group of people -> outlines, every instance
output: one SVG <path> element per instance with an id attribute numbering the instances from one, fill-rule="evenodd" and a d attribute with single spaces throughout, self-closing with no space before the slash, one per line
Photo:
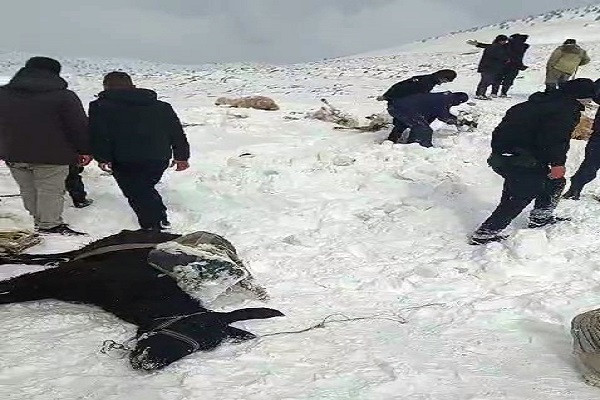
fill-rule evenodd
<path id="1" fill-rule="evenodd" d="M 573 79 L 578 67 L 590 63 L 589 55 L 572 39 L 568 39 L 552 53 L 547 64 L 545 91 L 532 94 L 528 100 L 509 109 L 505 116 L 492 135 L 492 153 L 488 160 L 490 167 L 505 180 L 500 204 L 492 214 L 470 237 L 470 243 L 477 245 L 505 239 L 501 233 L 531 202 L 536 201 L 530 215 L 529 227 L 536 228 L 566 220 L 553 214 L 561 197 L 578 200 L 585 185 L 594 180 L 600 168 L 600 110 L 597 115 L 593 127 L 593 133 L 587 145 L 584 161 L 572 178 L 569 190 L 563 195 L 566 186 L 565 165 L 572 133 L 580 121 L 584 104 L 592 100 L 600 104 L 600 80 L 594 82 L 589 79 Z M 432 131 L 430 124 L 436 119 L 449 124 L 459 125 L 465 123 L 449 112 L 450 108 L 468 101 L 468 94 L 447 92 L 430 93 L 436 86 L 455 80 L 457 73 L 451 70 L 442 70 L 432 74 L 415 76 L 394 85 L 377 100 L 388 102 L 388 111 L 393 118 L 393 129 L 387 139 L 395 143 L 417 143 L 425 147 L 432 147 Z M 476 92 L 476 99 L 490 100 L 485 93 L 492 86 L 492 97 L 507 95 L 520 71 L 527 69 L 522 60 L 528 48 L 527 35 L 516 34 L 509 37 L 500 34 L 491 44 L 468 41 L 473 45 L 485 49 L 478 70 L 482 76 Z"/>
<path id="2" fill-rule="evenodd" d="M 481 78 L 476 90 L 476 98 L 480 100 L 489 100 L 496 97 L 507 97 L 508 93 L 520 71 L 524 71 L 529 68 L 524 63 L 524 57 L 530 46 L 526 42 L 530 36 L 521 34 L 514 34 L 509 37 L 505 35 L 498 35 L 491 44 L 470 40 L 466 42 L 484 50 L 478 68 Z M 546 77 L 545 82 L 547 91 L 558 89 L 559 84 L 568 80 L 576 74 L 580 66 L 588 64 L 591 60 L 585 50 L 578 45 L 575 39 L 567 39 L 563 44 L 553 51 L 546 65 Z M 486 92 L 491 85 L 491 92 L 489 97 Z"/>
<path id="3" fill-rule="evenodd" d="M 43 234 L 82 235 L 63 221 L 65 188 L 71 194 L 75 207 L 81 208 L 91 205 L 91 200 L 87 198 L 79 173 L 95 159 L 101 168 L 112 175 L 137 216 L 141 228 L 147 230 L 162 230 L 170 227 L 165 205 L 155 187 L 168 167 L 176 167 L 177 172 L 189 169 L 190 148 L 181 123 L 170 104 L 158 100 L 156 93 L 152 90 L 136 88 L 130 76 L 124 72 L 117 71 L 107 74 L 103 81 L 104 90 L 98 95 L 98 99 L 90 103 L 88 117 L 78 96 L 68 89 L 68 84 L 60 75 L 62 66 L 58 61 L 45 57 L 32 57 L 15 75 L 8 84 L 0 88 L 0 159 L 5 162 L 19 187 L 24 206 L 33 218 L 36 230 Z"/>

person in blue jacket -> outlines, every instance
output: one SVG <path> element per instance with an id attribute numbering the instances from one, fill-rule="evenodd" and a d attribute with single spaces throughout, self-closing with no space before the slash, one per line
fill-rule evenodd
<path id="1" fill-rule="evenodd" d="M 432 139 L 433 131 L 430 125 L 437 119 L 448 124 L 459 125 L 457 117 L 450 112 L 450 108 L 461 104 L 467 102 L 469 98 L 466 93 L 458 92 L 443 92 L 441 93 L 424 93 L 416 94 L 391 101 L 388 104 L 388 111 L 392 117 L 408 127 L 410 131 L 408 138 L 407 143 L 417 143 L 424 147 L 432 147 Z"/>

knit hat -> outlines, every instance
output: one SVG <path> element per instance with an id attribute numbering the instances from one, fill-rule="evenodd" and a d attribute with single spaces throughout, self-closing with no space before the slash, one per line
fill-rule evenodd
<path id="1" fill-rule="evenodd" d="M 574 45 L 576 44 L 576 40 L 574 39 L 567 39 L 566 41 L 565 39 L 564 45 Z"/>
<path id="2" fill-rule="evenodd" d="M 503 35 L 499 35 L 494 39 L 494 43 L 497 43 L 509 41 L 509 40 L 508 36 L 501 34 Z"/>
<path id="3" fill-rule="evenodd" d="M 56 60 L 51 58 L 45 57 L 32 57 L 26 62 L 25 67 L 28 68 L 44 70 L 52 72 L 58 75 L 61 71 L 61 64 Z"/>
<path id="4" fill-rule="evenodd" d="M 564 82 L 559 85 L 560 90 L 566 95 L 573 98 L 578 99 L 587 99 L 595 97 L 596 86 L 591 79 L 583 78 L 578 78 L 573 80 Z"/>
<path id="5" fill-rule="evenodd" d="M 529 37 L 528 35 L 522 34 L 513 34 L 510 36 L 510 40 L 520 42 L 526 42 Z"/>

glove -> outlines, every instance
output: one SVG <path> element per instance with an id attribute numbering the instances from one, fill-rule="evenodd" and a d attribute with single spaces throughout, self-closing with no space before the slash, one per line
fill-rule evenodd
<path id="1" fill-rule="evenodd" d="M 179 172 L 187 170 L 190 166 L 189 162 L 187 161 L 172 160 L 170 167 L 176 167 L 175 171 Z"/>
<path id="2" fill-rule="evenodd" d="M 466 43 L 473 46 L 476 46 L 480 43 L 476 40 L 474 40 L 470 39 L 466 41 Z"/>
<path id="3" fill-rule="evenodd" d="M 566 169 L 565 166 L 553 166 L 550 168 L 550 172 L 548 176 L 548 177 L 553 180 L 559 179 L 563 179 L 566 173 Z"/>
<path id="4" fill-rule="evenodd" d="M 386 100 L 383 96 L 379 96 L 375 99 L 378 101 L 384 101 Z"/>

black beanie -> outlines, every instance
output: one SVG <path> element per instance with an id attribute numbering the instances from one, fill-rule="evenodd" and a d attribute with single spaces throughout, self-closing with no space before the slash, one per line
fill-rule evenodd
<path id="1" fill-rule="evenodd" d="M 435 76 L 439 79 L 445 79 L 451 82 L 455 80 L 457 76 L 457 73 L 453 70 L 448 69 L 444 69 L 434 73 Z"/>
<path id="2" fill-rule="evenodd" d="M 591 79 L 583 78 L 579 78 L 564 82 L 559 85 L 560 90 L 565 94 L 570 97 L 577 99 L 586 99 L 595 97 L 596 86 Z"/>
<path id="3" fill-rule="evenodd" d="M 45 57 L 32 57 L 26 62 L 25 67 L 35 69 L 46 70 L 54 73 L 58 75 L 61 71 L 61 65 L 58 61 L 51 58 Z"/>
<path id="4" fill-rule="evenodd" d="M 452 104 L 457 105 L 459 105 L 468 101 L 469 99 L 469 97 L 467 93 L 461 92 L 457 92 L 452 94 Z"/>

